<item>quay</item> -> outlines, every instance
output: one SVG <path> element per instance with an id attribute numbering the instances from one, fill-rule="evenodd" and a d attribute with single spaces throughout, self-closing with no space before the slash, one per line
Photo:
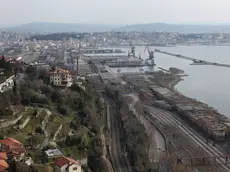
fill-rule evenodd
<path id="1" fill-rule="evenodd" d="M 96 61 L 100 61 L 101 63 L 106 65 L 112 68 L 115 67 L 138 67 L 151 66 L 155 66 L 155 63 L 149 63 L 140 58 L 135 56 L 136 57 L 130 57 L 123 55 L 94 55 L 90 54 L 92 55 L 84 55 L 84 58 L 88 60 L 88 61 L 92 61 L 92 62 Z"/>
<path id="2" fill-rule="evenodd" d="M 208 61 L 195 58 L 191 57 L 183 56 L 185 55 L 176 54 L 164 51 L 158 50 L 160 49 L 155 49 L 155 52 L 168 55 L 183 59 L 192 61 L 193 63 L 190 65 L 210 65 L 224 67 L 229 67 L 230 69 L 230 64 L 225 64 L 213 62 Z"/>
<path id="3" fill-rule="evenodd" d="M 125 51 L 123 51 L 120 49 L 101 49 L 97 48 L 99 49 L 80 49 L 80 52 L 84 54 L 104 54 L 119 53 L 125 53 Z"/>

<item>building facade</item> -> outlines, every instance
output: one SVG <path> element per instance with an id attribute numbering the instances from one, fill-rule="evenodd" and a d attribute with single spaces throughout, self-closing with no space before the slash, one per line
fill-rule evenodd
<path id="1" fill-rule="evenodd" d="M 58 172 L 82 172 L 81 165 L 81 164 L 74 160 L 70 158 L 66 157 L 61 157 L 63 158 L 58 158 L 55 163 L 56 164 L 55 169 Z"/>
<path id="2" fill-rule="evenodd" d="M 60 68 L 56 68 L 55 71 L 50 73 L 50 83 L 54 85 L 54 86 L 65 87 L 70 87 L 72 84 L 72 75 L 70 71 L 69 70 L 65 70 Z"/>

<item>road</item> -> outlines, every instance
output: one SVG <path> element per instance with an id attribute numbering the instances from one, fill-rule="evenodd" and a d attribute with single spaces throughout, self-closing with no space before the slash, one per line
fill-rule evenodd
<path id="1" fill-rule="evenodd" d="M 170 125 L 179 129 L 190 139 L 192 143 L 196 144 L 199 148 L 203 150 L 210 156 L 223 156 L 226 154 L 224 148 L 217 144 L 216 146 L 211 145 L 213 144 L 208 144 L 206 143 L 206 139 L 198 133 L 193 129 L 187 125 L 183 123 L 183 121 L 179 119 L 176 115 L 172 113 L 162 109 L 160 109 L 153 107 L 146 106 L 146 107 L 151 115 L 157 119 L 161 124 L 166 125 Z M 212 166 L 213 169 L 215 169 L 214 171 L 225 171 L 229 172 L 230 170 L 230 165 L 228 164 L 224 164 L 225 160 L 225 158 L 221 158 L 223 159 L 218 159 L 217 162 L 218 163 L 220 164 L 216 170 L 215 168 L 215 166 Z"/>
<path id="2" fill-rule="evenodd" d="M 122 144 L 122 138 L 121 133 L 122 133 L 121 129 L 121 125 L 119 121 L 119 116 L 117 112 L 117 108 L 115 104 L 111 101 L 107 107 L 108 109 L 109 107 L 109 111 L 107 111 L 111 114 L 107 114 L 110 116 L 111 128 L 111 157 L 113 162 L 114 170 L 116 172 L 131 172 L 130 168 L 131 169 L 126 157 L 125 158 L 123 149 L 124 151 Z"/>

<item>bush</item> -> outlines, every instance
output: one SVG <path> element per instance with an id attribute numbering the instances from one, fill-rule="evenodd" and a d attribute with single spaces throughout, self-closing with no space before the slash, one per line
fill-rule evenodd
<path id="1" fill-rule="evenodd" d="M 58 105 L 57 109 L 59 113 L 65 116 L 68 114 L 68 108 L 65 106 Z"/>
<path id="2" fill-rule="evenodd" d="M 83 91 L 82 88 L 81 88 L 75 83 L 71 86 L 71 90 L 74 91 L 79 92 L 79 93 Z"/>
<path id="3" fill-rule="evenodd" d="M 44 134 L 44 133 L 43 129 L 39 126 L 37 128 L 36 126 L 35 132 L 36 132 L 40 134 Z"/>
<path id="4" fill-rule="evenodd" d="M 67 136 L 65 142 L 66 145 L 69 146 L 73 146 L 80 145 L 81 141 L 81 137 L 79 136 Z"/>

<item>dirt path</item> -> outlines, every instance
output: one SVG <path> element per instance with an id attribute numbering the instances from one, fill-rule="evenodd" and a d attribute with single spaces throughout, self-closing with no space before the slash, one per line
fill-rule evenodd
<path id="1" fill-rule="evenodd" d="M 45 128 L 48 122 L 49 118 L 49 117 L 51 114 L 52 113 L 48 110 L 46 109 L 42 109 L 45 110 L 47 115 L 46 116 L 42 123 L 42 126 L 41 127 L 44 132 L 45 138 L 45 139 L 41 145 L 40 148 L 41 149 L 47 145 L 49 141 L 49 138 L 50 134 Z"/>

